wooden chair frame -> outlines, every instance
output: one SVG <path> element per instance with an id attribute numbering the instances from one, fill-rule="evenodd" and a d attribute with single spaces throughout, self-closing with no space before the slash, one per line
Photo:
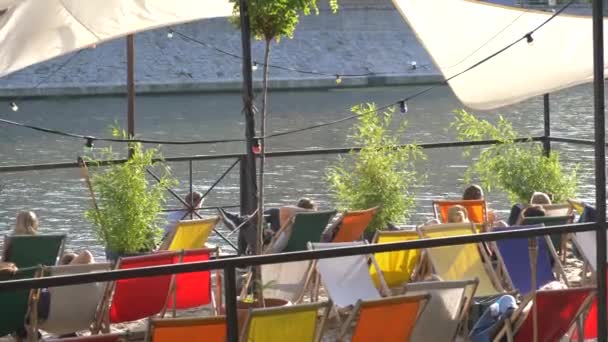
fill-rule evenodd
<path id="1" fill-rule="evenodd" d="M 437 200 L 432 201 L 433 212 L 436 219 L 443 224 L 449 223 L 443 221 L 441 217 L 440 211 L 438 208 L 440 204 L 451 205 L 462 205 L 467 203 L 476 204 L 483 204 L 483 210 L 482 212 L 483 222 L 479 223 L 478 221 L 477 224 L 482 224 L 482 231 L 487 231 L 490 226 L 491 222 L 489 222 L 487 204 L 486 200 L 482 199 L 483 200 L 456 200 L 441 199 Z"/>
<path id="2" fill-rule="evenodd" d="M 173 327 L 180 326 L 203 325 L 210 325 L 218 323 L 226 323 L 226 316 L 222 315 L 220 316 L 198 317 L 163 318 L 151 318 L 148 322 L 146 332 L 146 336 L 144 341 L 150 342 L 153 340 L 153 336 L 154 330 L 156 326 L 168 326 Z"/>
<path id="3" fill-rule="evenodd" d="M 421 248 L 419 257 L 410 276 L 410 281 L 416 281 L 423 278 L 428 270 L 427 258 L 426 250 Z M 420 235 L 416 229 L 410 230 L 388 231 L 383 231 L 377 230 L 372 240 L 374 244 L 377 244 L 380 236 L 416 236 L 416 239 L 420 239 Z M 382 272 L 379 267 L 376 260 L 376 268 L 379 275 Z M 406 284 L 402 284 L 396 288 L 401 287 Z"/>
<path id="4" fill-rule="evenodd" d="M 567 287 L 571 287 L 569 283 L 562 264 L 558 255 L 549 237 L 545 235 L 540 237 L 540 238 L 544 239 L 550 254 L 550 257 L 554 260 L 553 271 L 557 280 L 561 279 Z M 497 255 L 499 274 L 502 276 L 501 279 L 506 286 L 508 290 L 512 291 L 516 291 L 514 284 L 506 266 L 504 259 L 502 255 L 499 250 L 495 241 L 490 244 L 492 251 Z"/>
<path id="5" fill-rule="evenodd" d="M 246 342 L 248 337 L 251 320 L 258 316 L 265 316 L 277 313 L 288 313 L 306 311 L 314 309 L 321 310 L 322 308 L 323 312 L 321 315 L 321 321 L 317 323 L 314 342 L 319 342 L 323 334 L 330 309 L 333 305 L 330 299 L 329 301 L 306 304 L 302 304 L 290 306 L 267 308 L 250 308 L 245 324 L 243 327 L 239 341 Z"/>
<path id="6" fill-rule="evenodd" d="M 377 213 L 380 207 L 376 206 L 371 208 L 362 210 L 352 211 L 344 211 L 341 215 L 338 222 L 336 223 L 336 227 L 337 229 L 331 242 L 334 242 L 335 238 L 339 233 L 340 229 L 342 229 L 341 225 L 344 218 L 346 216 L 351 213 L 358 213 L 356 214 L 363 213 L 372 212 L 374 218 Z M 362 234 L 359 238 L 359 240 L 355 240 L 353 241 L 358 241 L 362 239 L 363 237 L 363 233 Z M 345 242 L 350 242 L 348 241 L 342 241 Z M 365 229 L 364 228 L 363 232 L 365 231 Z"/>
<path id="7" fill-rule="evenodd" d="M 476 244 L 478 248 L 477 249 L 483 266 L 494 288 L 497 292 L 497 295 L 506 292 L 499 277 L 491 265 L 487 263 L 491 260 L 483 244 Z M 466 226 L 468 226 L 472 234 L 476 234 L 475 224 L 471 222 L 472 223 L 454 223 L 422 226 L 418 226 L 417 229 L 421 238 L 427 238 L 424 233 L 441 230 L 442 231 L 461 229 Z M 427 250 L 428 261 L 434 270 L 435 263 L 432 256 Z M 499 263 L 503 262 L 499 254 L 497 256 Z"/>
<path id="8" fill-rule="evenodd" d="M 455 341 L 459 331 L 464 330 L 469 312 L 469 309 L 473 302 L 474 295 L 479 284 L 478 278 L 470 280 L 458 281 L 438 281 L 422 282 L 406 284 L 404 287 L 404 294 L 408 294 L 409 291 L 423 291 L 428 290 L 428 291 L 448 289 L 463 288 L 461 305 L 458 309 L 459 315 L 458 317 L 459 325 L 453 337 L 449 341 Z"/>
<path id="9" fill-rule="evenodd" d="M 534 294 L 525 296 L 521 303 L 511 316 L 505 319 L 502 327 L 493 338 L 492 342 L 499 342 L 505 335 L 509 342 L 513 342 L 515 336 L 529 315 L 534 314 L 531 309 L 524 313 L 524 309 L 529 305 L 535 305 L 532 302 Z M 574 325 L 578 318 L 587 310 L 595 296 L 594 288 L 589 288 L 590 292 L 588 296 L 575 314 L 570 325 Z M 577 290 L 582 288 L 575 288 L 577 289 L 553 290 L 546 290 L 542 292 Z"/>
<path id="10" fill-rule="evenodd" d="M 417 320 L 426 307 L 426 306 L 431 295 L 426 294 L 412 296 L 404 295 L 385 298 L 374 300 L 359 300 L 344 323 L 342 325 L 339 330 L 337 341 L 345 341 L 345 338 L 349 332 L 353 323 L 358 318 L 361 308 L 371 304 L 380 304 L 378 305 L 405 302 L 415 302 L 419 301 L 422 302 L 419 308 L 416 319 Z"/>
<path id="11" fill-rule="evenodd" d="M 104 294 L 100 303 L 95 323 L 92 330 L 92 334 L 97 334 L 100 332 L 108 333 L 110 328 L 109 313 L 116 283 L 115 281 L 106 283 L 106 288 Z M 168 292 L 166 296 L 165 301 L 159 316 L 162 318 L 165 314 L 171 297 L 173 297 L 172 315 L 175 317 L 176 311 L 176 292 L 175 288 L 176 274 L 172 274 Z M 211 301 L 212 309 L 217 315 L 219 307 L 216 302 L 216 300 L 221 299 L 221 275 L 219 274 L 219 270 L 216 270 L 216 290 L 213 289 L 213 281 L 211 284 Z M 160 252 L 174 255 L 175 256 L 179 256 L 178 264 L 182 262 L 185 251 L 164 251 Z M 220 251 L 218 247 L 213 248 L 199 249 L 208 251 L 212 253 L 215 252 L 218 256 Z M 121 262 L 121 258 L 119 258 L 115 266 L 115 270 L 120 269 Z"/>
<path id="12" fill-rule="evenodd" d="M 177 225 L 171 230 L 167 236 L 162 242 L 158 249 L 159 251 L 163 251 L 168 250 L 172 243 L 176 233 L 180 226 L 182 222 L 189 224 L 194 224 L 200 222 L 212 222 L 213 224 L 210 234 L 214 231 L 217 225 L 221 220 L 220 216 L 213 216 L 215 217 L 201 219 L 189 220 L 182 220 L 178 221 Z M 198 248 L 205 248 L 202 246 Z"/>

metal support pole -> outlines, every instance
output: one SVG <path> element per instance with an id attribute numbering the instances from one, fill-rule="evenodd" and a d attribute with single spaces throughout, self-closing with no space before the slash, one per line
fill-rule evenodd
<path id="1" fill-rule="evenodd" d="M 189 186 L 190 200 L 190 204 L 189 202 L 190 208 L 194 208 L 194 202 L 193 204 L 194 199 L 192 193 L 193 195 L 193 161 L 189 159 Z M 193 220 L 194 213 L 192 210 L 190 213 L 190 219 Z"/>
<path id="2" fill-rule="evenodd" d="M 551 146 L 550 137 L 551 133 L 550 128 L 550 103 L 549 94 L 544 94 L 543 97 L 544 120 L 544 141 L 543 139 L 544 154 L 548 157 L 551 151 Z"/>
<path id="3" fill-rule="evenodd" d="M 597 269 L 598 329 L 597 334 L 598 338 L 598 342 L 608 342 L 607 320 L 606 257 L 607 242 L 606 244 L 606 186 L 605 135 L 605 113 L 604 90 L 604 49 L 603 26 L 603 0 L 593 0 L 593 7 L 594 77 L 594 103 L 595 133 L 595 183 L 597 215 L 596 219 Z"/>
<path id="4" fill-rule="evenodd" d="M 134 68 L 134 35 L 131 34 L 126 37 L 127 57 L 127 82 L 128 102 L 127 125 L 127 133 L 130 138 L 134 137 L 135 133 L 135 91 Z M 129 148 L 129 157 L 130 157 L 133 149 Z"/>
<path id="5" fill-rule="evenodd" d="M 242 94 L 246 127 L 245 129 L 246 143 L 246 155 L 242 162 L 241 176 L 245 178 L 241 180 L 241 214 L 251 214 L 255 211 L 257 203 L 256 168 L 256 159 L 253 150 L 255 143 L 254 99 L 253 88 L 251 51 L 251 38 L 249 14 L 247 0 L 239 0 L 242 48 L 242 56 L 243 92 Z"/>
<path id="6" fill-rule="evenodd" d="M 239 335 L 238 326 L 237 303 L 236 299 L 237 295 L 236 287 L 235 270 L 235 266 L 229 266 L 224 269 L 225 302 L 226 316 L 227 341 L 232 342 L 238 342 Z"/>

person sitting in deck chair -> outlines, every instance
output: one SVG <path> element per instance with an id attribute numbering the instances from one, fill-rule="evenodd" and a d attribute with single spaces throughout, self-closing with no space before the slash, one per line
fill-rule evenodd
<path id="1" fill-rule="evenodd" d="M 464 200 L 485 200 L 484 195 L 483 189 L 479 185 L 475 184 L 472 184 L 465 188 L 462 198 Z M 506 222 L 499 220 L 493 210 L 487 208 L 487 218 L 490 224 L 495 227 L 502 227 L 507 226 Z"/>
<path id="2" fill-rule="evenodd" d="M 460 205 L 452 205 L 448 210 L 448 216 L 447 214 L 448 223 L 461 223 L 470 222 L 468 217 L 468 213 L 466 208 L 464 206 Z"/>
<path id="3" fill-rule="evenodd" d="M 188 193 L 183 200 L 188 204 L 188 208 L 179 210 L 172 211 L 168 214 L 166 218 L 167 224 L 163 228 L 164 231 L 162 241 L 165 241 L 171 234 L 177 226 L 179 221 L 191 218 L 190 217 L 189 213 L 194 213 L 201 208 L 204 201 L 204 199 L 201 193 L 197 191 L 193 191 L 192 193 Z"/>
<path id="4" fill-rule="evenodd" d="M 264 234 L 264 244 L 268 243 L 276 232 L 281 228 L 281 225 L 285 223 L 299 211 L 308 210 L 317 210 L 317 205 L 311 198 L 300 198 L 296 205 L 289 205 L 278 208 L 269 208 L 264 211 L 264 222 L 270 225 L 270 229 L 265 229 Z M 255 244 L 255 228 L 256 226 L 254 217 L 249 221 L 255 224 L 245 224 L 248 220 L 250 216 L 230 213 L 221 208 L 217 208 L 224 222 L 230 231 L 242 226 L 239 232 L 239 253 L 244 254 L 248 248 L 252 249 Z"/>

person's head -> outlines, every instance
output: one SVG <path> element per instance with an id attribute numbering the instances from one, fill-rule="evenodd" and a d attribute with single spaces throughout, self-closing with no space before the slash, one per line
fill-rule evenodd
<path id="1" fill-rule="evenodd" d="M 533 205 L 533 206 L 526 208 L 522 213 L 524 217 L 541 217 L 546 216 L 546 213 L 542 206 L 538 205 Z"/>
<path id="2" fill-rule="evenodd" d="M 38 225 L 38 221 L 37 217 L 35 213 L 31 211 L 20 211 L 17 215 L 15 228 L 14 230 L 14 234 L 19 235 L 34 235 L 37 233 Z"/>
<path id="3" fill-rule="evenodd" d="M 465 190 L 462 197 L 463 200 L 480 200 L 484 199 L 484 194 L 482 189 L 479 185 L 473 184 L 469 186 L 465 189 Z"/>
<path id="4" fill-rule="evenodd" d="M 531 197 L 530 202 L 530 204 L 535 205 L 548 205 L 552 204 L 551 198 L 548 194 L 541 192 L 534 192 Z"/>
<path id="5" fill-rule="evenodd" d="M 202 205 L 203 199 L 202 195 L 200 192 L 194 191 L 192 193 L 188 193 L 185 198 L 185 202 L 189 205 L 193 204 L 193 208 L 198 208 Z"/>
<path id="6" fill-rule="evenodd" d="M 316 210 L 316 203 L 312 200 L 309 198 L 302 198 L 298 200 L 297 207 L 301 208 L 306 209 Z"/>
<path id="7" fill-rule="evenodd" d="M 448 223 L 454 223 L 469 222 L 468 218 L 468 214 L 466 208 L 461 205 L 455 205 L 448 208 L 447 217 Z"/>

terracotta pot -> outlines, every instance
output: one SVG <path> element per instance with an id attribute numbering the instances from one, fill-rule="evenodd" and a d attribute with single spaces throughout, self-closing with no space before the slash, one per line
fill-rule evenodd
<path id="1" fill-rule="evenodd" d="M 245 324 L 248 318 L 249 308 L 260 308 L 262 307 L 259 302 L 254 302 L 252 303 L 248 302 L 244 302 L 239 300 L 237 303 L 237 311 L 238 323 L 239 335 L 241 334 Z M 272 298 L 264 298 L 265 308 L 274 307 L 287 306 L 292 304 L 287 301 L 282 299 Z"/>

